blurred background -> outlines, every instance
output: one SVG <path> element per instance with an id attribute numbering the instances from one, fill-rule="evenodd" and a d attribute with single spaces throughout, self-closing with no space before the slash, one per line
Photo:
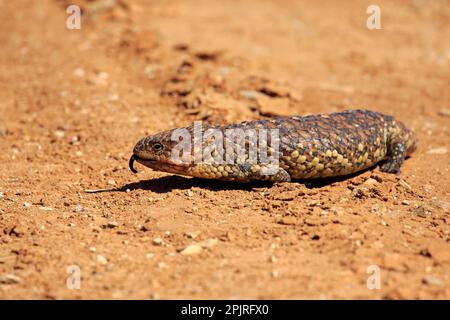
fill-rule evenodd
<path id="1" fill-rule="evenodd" d="M 449 298 L 449 161 L 450 7 L 448 1 L 270 1 L 266 0 L 190 1 L 105 0 L 79 1 L 50 0 L 0 0 L 0 163 L 0 297 L 5 298 L 327 298 Z M 128 171 L 127 162 L 136 141 L 143 136 L 200 120 L 210 123 L 226 123 L 273 117 L 336 111 L 362 107 L 393 115 L 417 133 L 421 144 L 417 153 L 404 164 L 402 177 L 393 177 L 376 171 L 329 186 L 311 189 L 299 184 L 252 188 L 220 185 L 144 170 L 136 177 Z M 383 274 L 381 291 L 366 289 L 366 267 L 371 264 L 380 265 L 387 273 Z M 72 265 L 80 266 L 83 290 L 68 290 L 66 267 Z M 353 198 L 352 190 L 369 179 L 376 180 L 361 200 Z M 368 8 L 372 5 L 378 6 L 380 29 L 367 28 L 374 14 Z M 183 256 L 179 251 L 194 243 L 202 248 L 195 255 Z M 83 191 L 91 189 L 112 189 L 116 191 L 91 194 Z"/>

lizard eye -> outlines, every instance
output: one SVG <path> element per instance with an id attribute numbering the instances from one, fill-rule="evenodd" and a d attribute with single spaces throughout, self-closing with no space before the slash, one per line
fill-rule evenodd
<path id="1" fill-rule="evenodd" d="M 153 148 L 155 152 L 159 152 L 163 150 L 163 148 L 164 148 L 162 144 L 158 143 L 155 143 L 153 146 Z"/>

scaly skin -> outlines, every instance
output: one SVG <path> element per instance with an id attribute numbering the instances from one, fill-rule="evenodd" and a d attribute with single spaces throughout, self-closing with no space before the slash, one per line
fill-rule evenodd
<path id="1" fill-rule="evenodd" d="M 381 163 L 380 169 L 385 172 L 398 173 L 405 158 L 416 149 L 417 140 L 413 132 L 392 117 L 368 110 L 351 110 L 326 115 L 322 114 L 299 117 L 278 118 L 273 120 L 259 120 L 224 126 L 203 126 L 202 134 L 208 129 L 218 129 L 225 135 L 225 129 L 258 130 L 265 129 L 278 129 L 278 140 L 267 139 L 268 153 L 278 157 L 280 165 L 250 161 L 247 156 L 239 161 L 230 162 L 217 161 L 214 157 L 219 151 L 221 160 L 231 153 L 236 154 L 237 141 L 226 140 L 224 148 L 203 158 L 205 161 L 179 163 L 173 160 L 172 150 L 179 141 L 172 141 L 171 137 L 174 129 L 143 138 L 136 144 L 130 162 L 130 168 L 134 172 L 133 164 L 134 160 L 155 170 L 196 177 L 244 182 L 255 180 L 264 180 L 280 182 L 295 179 L 310 179 L 348 175 Z M 279 142 L 279 155 L 271 148 L 273 142 Z M 207 135 L 202 144 L 202 149 L 213 140 Z M 247 145 L 254 146 L 253 141 L 246 136 L 244 138 Z M 193 135 L 194 126 L 183 128 Z M 267 170 L 275 168 L 275 173 L 269 174 Z M 191 157 L 195 153 L 191 150 Z M 228 145 L 233 147 L 228 150 Z"/>

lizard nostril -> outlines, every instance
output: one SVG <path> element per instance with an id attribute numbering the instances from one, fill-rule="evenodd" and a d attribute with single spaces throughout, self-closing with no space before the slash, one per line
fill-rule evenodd
<path id="1" fill-rule="evenodd" d="M 142 138 L 144 139 L 139 140 L 136 144 L 133 150 L 133 154 L 140 156 L 139 155 L 139 153 L 144 149 L 145 149 L 146 142 L 146 138 Z"/>

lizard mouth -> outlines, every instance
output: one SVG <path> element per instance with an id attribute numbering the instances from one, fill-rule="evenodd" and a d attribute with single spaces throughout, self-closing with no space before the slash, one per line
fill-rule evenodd
<path id="1" fill-rule="evenodd" d="M 129 163 L 129 167 L 132 172 L 136 174 L 138 172 L 134 167 L 134 162 L 137 161 L 137 162 L 142 164 L 148 166 L 148 164 L 156 163 L 158 161 L 156 160 L 146 159 L 140 158 L 134 154 L 130 157 Z"/>
<path id="2" fill-rule="evenodd" d="M 138 171 L 134 167 L 134 162 L 137 162 L 145 166 L 154 170 L 159 171 L 174 173 L 181 173 L 185 172 L 188 165 L 181 163 L 173 163 L 164 159 L 150 159 L 139 156 L 133 153 L 129 160 L 129 168 L 135 175 Z"/>

